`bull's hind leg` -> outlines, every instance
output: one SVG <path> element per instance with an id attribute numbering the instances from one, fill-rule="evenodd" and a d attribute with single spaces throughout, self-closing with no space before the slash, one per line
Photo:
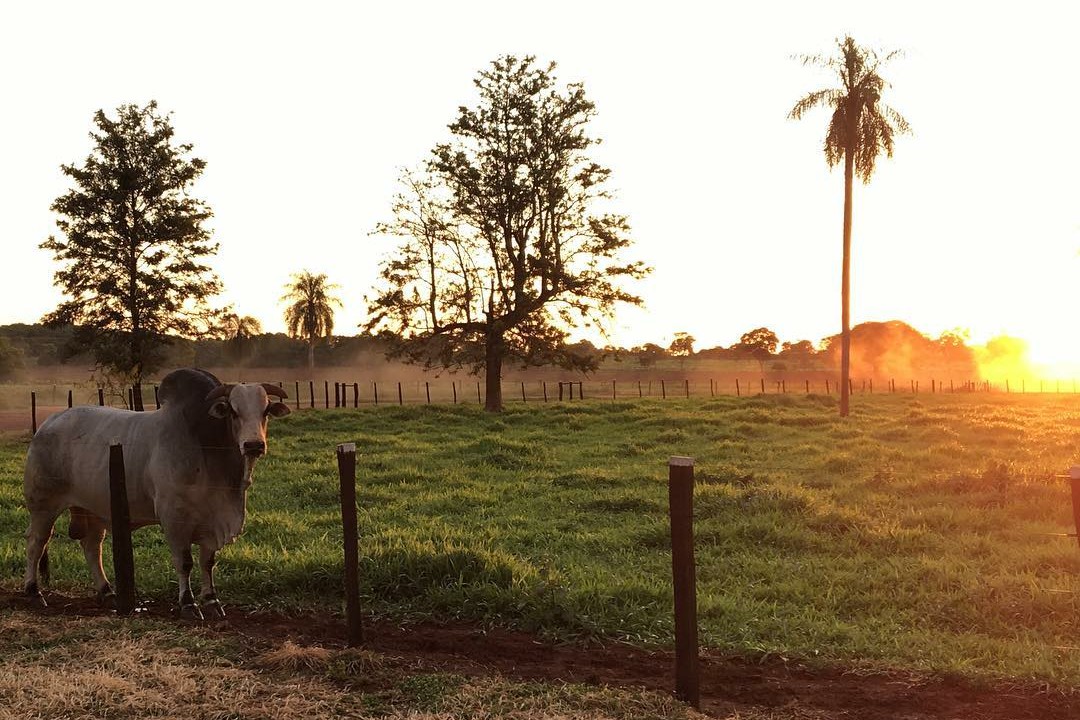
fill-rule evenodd
<path id="1" fill-rule="evenodd" d="M 204 614 L 211 618 L 224 618 L 225 614 L 222 606 L 217 596 L 213 576 L 213 572 L 216 561 L 216 550 L 211 550 L 208 546 L 200 545 L 200 561 L 201 577 L 200 600 Z"/>
<path id="2" fill-rule="evenodd" d="M 82 509 L 72 507 L 72 524 L 69 534 L 80 541 L 88 567 L 96 589 L 98 599 L 101 604 L 110 607 L 115 606 L 115 594 L 106 576 L 102 563 L 102 545 L 107 528 L 104 522 L 99 518 Z"/>
<path id="3" fill-rule="evenodd" d="M 46 556 L 48 542 L 51 538 L 55 521 L 62 510 L 56 509 L 31 510 L 30 522 L 27 533 L 27 568 L 24 583 L 24 591 L 27 596 L 37 599 L 44 607 L 46 603 L 41 593 L 39 582 L 39 569 L 47 565 Z"/>

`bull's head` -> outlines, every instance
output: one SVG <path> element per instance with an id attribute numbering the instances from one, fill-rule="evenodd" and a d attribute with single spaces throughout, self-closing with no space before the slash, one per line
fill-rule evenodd
<path id="1" fill-rule="evenodd" d="M 267 448 L 267 423 L 269 417 L 282 417 L 290 413 L 289 406 L 272 398 L 288 398 L 284 390 L 271 384 L 250 384 L 242 383 L 220 385 L 212 390 L 206 398 L 211 404 L 208 412 L 213 417 L 226 420 L 232 437 L 236 442 L 239 450 L 249 465 L 264 454 Z"/>

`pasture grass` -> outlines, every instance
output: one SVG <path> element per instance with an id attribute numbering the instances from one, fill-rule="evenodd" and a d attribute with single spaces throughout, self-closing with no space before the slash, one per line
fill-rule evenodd
<path id="1" fill-rule="evenodd" d="M 518 405 L 497 416 L 459 405 L 304 411 L 272 423 L 269 455 L 257 468 L 245 533 L 221 554 L 217 585 L 224 602 L 265 608 L 338 613 L 341 608 L 341 546 L 335 444 L 357 443 L 363 603 L 367 611 L 407 619 L 453 618 L 510 625 L 562 640 L 618 639 L 646 645 L 669 645 L 672 632 L 666 459 L 673 454 L 696 457 L 696 532 L 701 640 L 705 647 L 725 652 L 864 663 L 1080 686 L 1080 554 L 1075 541 L 1040 534 L 1072 532 L 1068 483 L 1055 477 L 1075 462 L 1080 400 L 1067 396 L 975 395 L 859 395 L 847 420 L 838 419 L 834 397 L 770 395 L 744 398 Z M 17 589 L 24 564 L 21 470 L 27 436 L 3 438 L 0 454 L 0 586 Z M 143 596 L 174 599 L 175 582 L 161 533 L 153 527 L 135 534 L 137 580 Z M 61 519 L 52 547 L 54 586 L 67 592 L 92 592 L 79 546 L 66 538 L 66 519 Z"/>

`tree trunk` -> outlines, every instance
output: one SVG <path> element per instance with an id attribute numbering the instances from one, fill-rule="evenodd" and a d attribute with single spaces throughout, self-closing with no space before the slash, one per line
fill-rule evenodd
<path id="1" fill-rule="evenodd" d="M 485 386 L 486 395 L 485 402 L 485 411 L 492 412 L 501 412 L 503 409 L 501 379 L 501 370 L 505 352 L 505 346 L 502 336 L 488 334 L 485 350 L 486 379 Z"/>
<path id="2" fill-rule="evenodd" d="M 852 199 L 854 152 L 849 148 L 845 153 L 845 175 L 842 264 L 842 286 L 841 290 L 842 308 L 840 397 L 839 413 L 842 418 L 848 416 L 849 410 L 851 329 L 850 331 L 850 263 L 852 220 Z"/>

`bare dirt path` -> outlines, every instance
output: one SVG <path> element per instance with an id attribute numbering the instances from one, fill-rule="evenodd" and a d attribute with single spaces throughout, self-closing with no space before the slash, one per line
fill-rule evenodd
<path id="1" fill-rule="evenodd" d="M 1031 685 L 984 685 L 960 678 L 916 674 L 898 670 L 879 671 L 840 665 L 812 665 L 775 658 L 752 658 L 705 653 L 702 665 L 702 712 L 722 718 L 765 713 L 768 717 L 825 719 L 858 718 L 921 720 L 1074 720 L 1080 717 L 1080 693 Z M 468 675 L 499 674 L 513 679 L 570 682 L 644 688 L 668 693 L 672 686 L 673 654 L 614 643 L 603 645 L 552 644 L 527 633 L 458 623 L 402 624 L 380 620 L 367 623 L 365 647 L 373 652 L 402 658 L 418 665 Z M 252 648 L 272 647 L 289 640 L 301 645 L 343 647 L 344 627 L 342 619 L 308 615 L 288 616 L 233 607 L 223 622 L 200 624 L 200 631 L 212 635 L 241 635 Z M 0 591 L 0 608 L 17 607 L 34 614 L 75 616 L 107 614 L 88 599 L 50 595 L 50 608 L 39 609 L 11 592 Z M 142 615 L 159 620 L 172 620 L 173 614 L 168 607 L 150 606 Z"/>

